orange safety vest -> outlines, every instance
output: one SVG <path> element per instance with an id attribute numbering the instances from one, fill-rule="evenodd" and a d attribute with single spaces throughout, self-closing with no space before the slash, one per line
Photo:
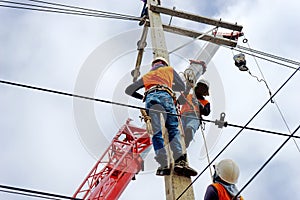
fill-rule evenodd
<path id="1" fill-rule="evenodd" d="M 181 110 L 181 114 L 185 113 L 186 112 L 192 112 L 197 111 L 195 112 L 199 113 L 199 108 L 198 106 L 193 104 L 192 100 L 193 96 L 193 94 L 188 94 L 186 97 L 186 101 L 187 101 L 186 103 L 182 105 Z M 198 98 L 199 103 L 200 103 L 204 106 L 209 103 L 209 101 L 204 99 L 203 100 L 199 100 Z"/>
<path id="2" fill-rule="evenodd" d="M 232 198 L 224 187 L 225 186 L 221 186 L 223 185 L 219 183 L 215 183 L 211 184 L 217 189 L 219 200 L 231 200 Z M 244 200 L 242 196 L 241 196 L 236 200 Z"/>
<path id="3" fill-rule="evenodd" d="M 164 85 L 170 88 L 172 88 L 172 86 L 174 78 L 174 72 L 172 67 L 168 66 L 164 67 L 161 67 L 155 70 L 149 72 L 142 77 L 142 78 L 145 88 L 146 91 L 152 87 L 156 85 Z"/>

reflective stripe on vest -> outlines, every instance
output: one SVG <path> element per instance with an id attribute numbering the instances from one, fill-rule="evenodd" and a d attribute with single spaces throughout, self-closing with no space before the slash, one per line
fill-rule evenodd
<path id="1" fill-rule="evenodd" d="M 228 193 L 224 187 L 219 183 L 213 183 L 213 185 L 212 183 L 213 187 L 215 187 L 218 193 L 219 200 L 231 200 L 232 198 Z M 238 199 L 239 200 L 244 200 L 243 197 L 240 196 Z"/>
<path id="2" fill-rule="evenodd" d="M 186 97 L 186 101 L 187 101 L 183 106 L 182 104 L 181 110 L 181 114 L 185 113 L 186 112 L 193 112 L 195 111 L 199 113 L 199 107 L 193 104 L 192 100 L 193 98 L 193 94 L 188 94 Z M 204 106 L 209 103 L 209 101 L 204 99 L 202 100 L 197 100 Z"/>
<path id="3" fill-rule="evenodd" d="M 152 86 L 159 85 L 164 85 L 172 89 L 173 79 L 174 81 L 173 68 L 168 66 L 166 67 L 161 67 L 155 70 L 149 72 L 142 77 L 142 78 L 145 88 L 146 91 L 152 87 Z"/>

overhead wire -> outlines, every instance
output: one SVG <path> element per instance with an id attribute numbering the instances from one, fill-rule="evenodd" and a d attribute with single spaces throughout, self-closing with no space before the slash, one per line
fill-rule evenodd
<path id="1" fill-rule="evenodd" d="M 76 6 L 72 6 L 64 4 L 62 4 L 51 2 L 44 1 L 38 0 L 26 0 L 29 1 L 39 3 L 58 6 L 69 8 L 82 10 L 91 12 L 100 13 L 111 15 L 119 16 L 124 17 L 128 17 L 130 18 L 135 17 L 131 15 L 121 14 L 113 12 L 102 11 L 94 9 L 85 8 Z"/>
<path id="2" fill-rule="evenodd" d="M 237 45 L 236 48 L 240 49 L 254 53 L 262 55 L 268 57 L 278 60 L 288 63 L 299 66 L 300 64 L 300 62 L 299 62 L 289 59 L 278 56 L 272 54 L 257 50 L 253 49 L 249 46 L 247 47 L 249 48 L 239 45 Z M 247 44 L 249 45 L 248 42 Z"/>
<path id="3" fill-rule="evenodd" d="M 233 199 L 236 199 L 241 193 L 254 179 L 266 166 L 274 157 L 283 147 L 294 135 L 299 129 L 300 128 L 300 124 L 289 137 L 279 146 L 279 147 L 269 158 L 260 168 L 250 179 L 239 191 L 235 196 Z"/>
<path id="4" fill-rule="evenodd" d="M 14 187 L 6 185 L 0 185 L 0 188 L 3 188 L 3 190 L 0 190 L 1 192 L 5 192 L 15 194 L 29 196 L 42 198 L 46 199 L 57 200 L 66 199 L 79 200 L 83 200 L 79 198 L 75 198 L 68 196 L 57 194 L 46 192 L 45 192 L 34 190 L 27 189 L 18 187 Z"/>
<path id="5" fill-rule="evenodd" d="M 94 17 L 109 18 L 115 19 L 132 20 L 139 21 L 141 17 L 137 17 L 121 14 L 115 13 L 89 9 L 72 6 L 68 6 L 63 4 L 56 4 L 56 6 L 60 6 L 64 8 L 62 8 L 50 6 L 46 6 L 42 5 L 25 3 L 12 1 L 5 1 L 1 0 L 0 3 L 6 3 L 6 5 L 0 4 L 0 7 L 12 8 L 17 9 L 22 9 L 36 11 L 50 12 L 64 14 L 77 15 Z M 35 1 L 40 3 L 43 1 Z M 49 2 L 43 2 L 45 4 Z M 54 3 L 50 4 L 54 6 Z M 34 0 L 27 0 L 29 1 L 33 1 Z M 17 5 L 19 6 L 14 6 Z"/>
<path id="6" fill-rule="evenodd" d="M 238 49 L 239 48 L 230 47 L 223 45 L 219 45 L 225 48 L 227 48 L 233 50 L 238 51 L 242 53 L 244 53 L 248 55 L 253 56 L 257 58 L 261 58 L 260 59 L 268 61 L 282 66 L 292 69 L 296 70 L 298 68 L 296 67 L 290 66 L 290 65 L 275 61 L 276 60 L 273 60 L 260 56 L 256 54 L 251 53 Z"/>
<path id="7" fill-rule="evenodd" d="M 18 83 L 9 81 L 1 80 L 0 78 L 0 84 L 9 85 L 18 87 L 23 88 L 49 93 L 77 98 L 98 102 L 126 107 L 141 110 L 146 110 L 146 108 L 129 104 L 122 103 L 96 98 L 86 96 L 82 95 L 65 92 L 57 90 L 49 89 L 35 86 Z M 224 126 L 230 126 L 238 128 L 242 128 L 250 130 L 255 131 L 272 134 L 274 135 L 285 136 L 290 136 L 286 134 L 273 131 L 254 128 L 242 126 L 226 122 Z M 163 111 L 161 111 L 153 109 L 149 109 L 149 110 L 156 111 L 166 114 L 181 116 L 180 114 L 175 114 Z M 215 121 L 201 118 L 202 122 L 206 122 L 215 123 Z M 201 119 L 200 118 L 195 117 L 185 116 L 191 118 L 195 118 L 199 120 Z M 294 138 L 300 139 L 300 136 L 294 136 Z"/>
<path id="8" fill-rule="evenodd" d="M 227 148 L 240 134 L 244 129 L 244 128 L 248 126 L 252 121 L 263 109 L 271 100 L 274 96 L 278 95 L 277 94 L 287 83 L 300 69 L 299 67 L 298 69 L 294 71 L 291 75 L 279 88 L 263 105 L 250 119 L 241 129 L 225 146 L 211 161 L 197 176 L 182 192 L 176 199 L 177 200 L 181 198 L 185 192 L 189 189 L 210 166 Z"/>

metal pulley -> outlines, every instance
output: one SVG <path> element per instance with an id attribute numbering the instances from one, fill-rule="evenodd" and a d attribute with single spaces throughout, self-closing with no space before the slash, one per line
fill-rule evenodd
<path id="1" fill-rule="evenodd" d="M 240 54 L 234 55 L 233 60 L 234 58 L 235 64 L 239 69 L 241 71 L 246 71 L 248 70 L 248 66 L 247 68 L 246 65 L 245 55 L 241 53 Z"/>

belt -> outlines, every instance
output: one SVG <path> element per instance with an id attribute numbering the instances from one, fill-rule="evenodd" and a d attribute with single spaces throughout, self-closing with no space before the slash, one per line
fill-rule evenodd
<path id="1" fill-rule="evenodd" d="M 144 97 L 145 97 L 149 94 L 155 92 L 162 91 L 166 92 L 174 99 L 176 99 L 176 95 L 173 91 L 173 90 L 166 86 L 162 85 L 156 85 L 154 86 L 149 89 L 144 93 Z"/>

